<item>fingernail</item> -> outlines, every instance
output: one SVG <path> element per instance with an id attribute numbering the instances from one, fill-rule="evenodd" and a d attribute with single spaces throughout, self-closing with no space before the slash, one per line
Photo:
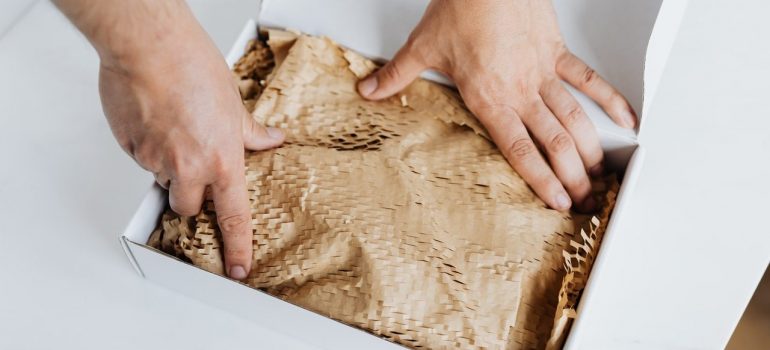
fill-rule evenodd
<path id="1" fill-rule="evenodd" d="M 267 127 L 267 132 L 268 136 L 274 139 L 282 139 L 284 136 L 283 132 L 279 129 L 274 127 Z"/>
<path id="2" fill-rule="evenodd" d="M 636 125 L 637 116 L 633 110 L 630 109 L 625 111 L 622 113 L 622 117 L 624 120 L 627 128 L 634 128 Z"/>
<path id="3" fill-rule="evenodd" d="M 569 197 L 564 193 L 563 193 L 556 195 L 555 201 L 557 206 L 558 207 L 554 209 L 560 210 L 564 210 L 569 209 L 571 205 L 571 201 Z"/>
<path id="4" fill-rule="evenodd" d="M 371 76 L 358 83 L 358 89 L 360 94 L 367 97 L 373 93 L 377 89 L 378 85 L 378 81 L 376 76 L 372 75 Z"/>
<path id="5" fill-rule="evenodd" d="M 604 168 L 603 163 L 600 162 L 592 167 L 589 171 L 590 175 L 594 177 L 597 177 L 602 175 L 604 171 Z"/>
<path id="6" fill-rule="evenodd" d="M 230 267 L 229 272 L 229 276 L 234 279 L 239 280 L 241 280 L 247 277 L 246 271 L 245 270 L 243 266 L 237 265 L 235 265 Z"/>
<path id="7" fill-rule="evenodd" d="M 594 198 L 590 196 L 584 200 L 583 205 L 583 210 L 587 212 L 590 212 L 596 209 L 596 202 Z"/>

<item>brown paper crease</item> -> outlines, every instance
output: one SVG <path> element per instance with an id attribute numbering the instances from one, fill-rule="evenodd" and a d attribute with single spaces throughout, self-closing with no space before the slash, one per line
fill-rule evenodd
<path id="1" fill-rule="evenodd" d="M 233 69 L 245 103 L 255 119 L 266 125 L 283 128 L 287 135 L 285 146 L 273 150 L 247 153 L 245 167 L 254 226 L 253 267 L 245 283 L 290 302 L 412 348 L 475 348 L 506 349 L 558 347 L 562 343 L 614 202 L 615 186 L 597 182 L 597 195 L 604 199 L 604 210 L 594 217 L 550 210 L 514 172 L 454 90 L 420 79 L 408 86 L 401 94 L 379 102 L 366 101 L 357 95 L 354 83 L 377 68 L 372 62 L 326 39 L 269 29 L 267 45 L 256 40 Z M 214 273 L 223 274 L 220 235 L 212 202 L 208 198 L 201 213 L 195 217 L 180 217 L 168 210 L 147 244 Z"/>

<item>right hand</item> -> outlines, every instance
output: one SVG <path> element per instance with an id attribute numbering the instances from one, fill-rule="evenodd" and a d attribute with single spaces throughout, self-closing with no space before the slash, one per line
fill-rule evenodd
<path id="1" fill-rule="evenodd" d="M 103 108 L 113 132 L 122 148 L 141 166 L 154 174 L 157 182 L 169 191 L 170 208 L 182 216 L 193 216 L 200 212 L 206 189 L 210 188 L 224 245 L 225 270 L 230 277 L 239 280 L 247 277 L 251 267 L 252 251 L 252 220 L 244 173 L 244 147 L 253 150 L 263 150 L 279 146 L 284 140 L 283 132 L 274 128 L 266 128 L 254 121 L 244 107 L 234 80 L 220 53 L 195 20 L 174 22 L 174 28 L 156 42 L 150 41 L 138 46 L 136 52 L 114 58 L 102 54 L 99 85 Z"/>

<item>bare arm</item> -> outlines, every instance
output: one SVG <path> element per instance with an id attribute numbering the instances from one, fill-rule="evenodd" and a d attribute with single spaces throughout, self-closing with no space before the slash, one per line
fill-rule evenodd
<path id="1" fill-rule="evenodd" d="M 58 7 L 92 43 L 100 57 L 100 94 L 104 111 L 114 135 L 121 146 L 140 166 L 153 173 L 158 183 L 169 190 L 169 198 L 172 209 L 182 215 L 192 216 L 200 212 L 206 189 L 210 189 L 217 213 L 217 220 L 223 235 L 226 273 L 233 278 L 244 279 L 250 270 L 252 255 L 252 225 L 244 172 L 244 147 L 255 151 L 280 146 L 284 138 L 280 130 L 262 127 L 253 120 L 243 106 L 237 89 L 223 58 L 182 0 L 54 0 Z"/>

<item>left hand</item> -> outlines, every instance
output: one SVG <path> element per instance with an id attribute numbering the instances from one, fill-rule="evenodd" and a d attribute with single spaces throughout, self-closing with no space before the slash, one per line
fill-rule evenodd
<path id="1" fill-rule="evenodd" d="M 613 87 L 567 49 L 559 31 L 551 1 L 495 0 L 433 0 L 406 43 L 388 64 L 359 83 L 358 90 L 365 98 L 376 100 L 388 97 L 403 89 L 425 69 L 436 69 L 454 80 L 468 108 L 478 117 L 511 165 L 549 206 L 558 210 L 568 210 L 574 202 L 579 210 L 590 211 L 597 205 L 591 196 L 591 185 L 588 174 L 599 175 L 603 170 L 603 154 L 595 128 L 577 101 L 562 85 L 563 79 L 593 99 L 622 127 L 633 128 L 636 124 L 636 116 L 625 98 Z M 535 142 L 541 144 L 548 161 L 538 152 Z"/>

